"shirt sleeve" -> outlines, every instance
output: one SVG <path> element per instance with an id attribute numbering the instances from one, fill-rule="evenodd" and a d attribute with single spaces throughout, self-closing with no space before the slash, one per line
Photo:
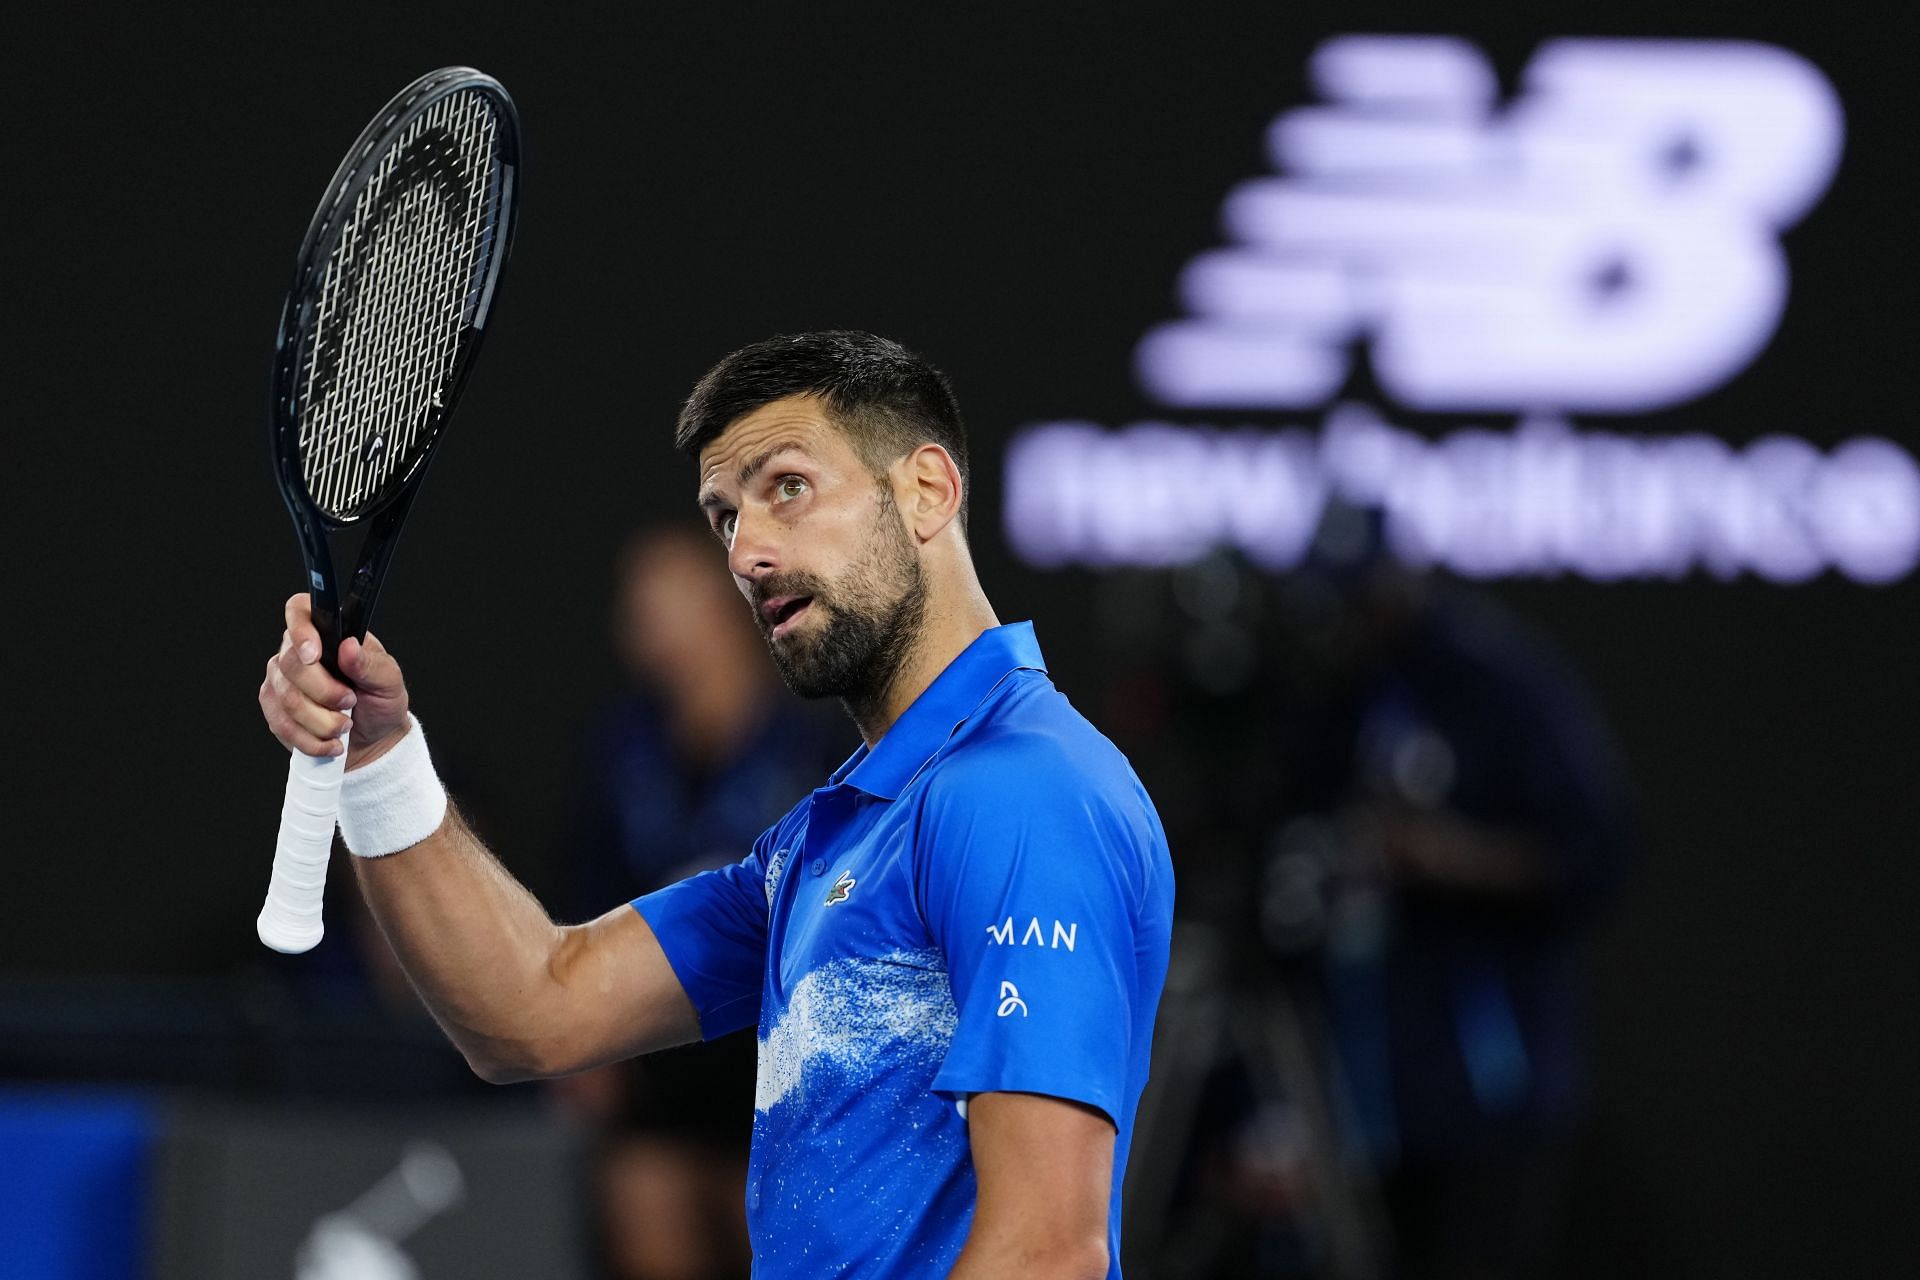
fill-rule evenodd
<path id="1" fill-rule="evenodd" d="M 1137 823 L 1081 777 L 1054 767 L 949 772 L 930 793 L 922 820 L 917 887 L 928 929 L 946 957 L 959 1022 L 933 1089 L 954 1098 L 993 1090 L 1031 1092 L 1077 1101 L 1098 1108 L 1117 1124 L 1125 1109 L 1134 1007 L 1140 995 L 1136 924 L 1146 863 Z"/>
<path id="2" fill-rule="evenodd" d="M 754 851 L 739 863 L 700 873 L 634 900 L 632 904 L 653 930 L 675 974 L 696 1009 L 703 1039 L 709 1040 L 757 1024 L 765 973 L 768 925 L 766 848 L 774 832 L 766 832 L 756 841 Z"/>

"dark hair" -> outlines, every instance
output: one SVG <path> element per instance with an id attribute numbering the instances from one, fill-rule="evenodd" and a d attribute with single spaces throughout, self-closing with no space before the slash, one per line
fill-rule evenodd
<path id="1" fill-rule="evenodd" d="M 891 340 L 861 331 L 835 330 L 773 337 L 729 353 L 699 380 L 678 417 L 674 445 L 692 458 L 737 420 L 770 403 L 794 395 L 813 394 L 825 401 L 832 423 L 845 432 L 862 459 L 877 476 L 900 456 L 925 443 L 939 444 L 952 456 L 962 481 L 961 523 L 964 530 L 970 487 L 967 435 L 948 378 L 926 359 Z"/>

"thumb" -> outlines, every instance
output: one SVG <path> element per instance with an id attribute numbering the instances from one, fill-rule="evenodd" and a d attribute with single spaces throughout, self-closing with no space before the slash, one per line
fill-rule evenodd
<path id="1" fill-rule="evenodd" d="M 341 670 L 361 692 L 373 696 L 394 695 L 403 691 L 404 683 L 397 663 L 376 636 L 369 632 L 364 642 L 349 637 L 343 640 L 338 651 L 338 661 Z"/>

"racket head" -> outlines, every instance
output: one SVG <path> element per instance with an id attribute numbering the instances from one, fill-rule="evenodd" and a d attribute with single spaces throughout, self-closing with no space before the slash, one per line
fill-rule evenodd
<path id="1" fill-rule="evenodd" d="M 423 76 L 394 97 L 367 125 L 341 163 L 308 225 L 280 321 L 275 351 L 270 422 L 276 481 L 299 529 L 316 591 L 324 590 L 325 536 L 394 506 L 419 480 L 462 389 L 493 304 L 516 221 L 520 148 L 518 113 L 500 82 L 471 68 L 448 66 Z"/>

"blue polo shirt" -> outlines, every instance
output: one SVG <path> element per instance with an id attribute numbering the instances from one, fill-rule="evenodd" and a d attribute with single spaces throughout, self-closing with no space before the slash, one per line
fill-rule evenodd
<path id="1" fill-rule="evenodd" d="M 977 1195 L 964 1111 L 969 1095 L 998 1090 L 1045 1094 L 1097 1107 L 1117 1128 L 1109 1219 L 1110 1276 L 1119 1277 L 1120 1189 L 1168 957 L 1174 881 L 1165 836 L 1153 805 L 1122 754 L 1067 703 L 1048 678 L 1030 623 L 990 629 L 958 656 L 870 751 L 866 746 L 756 841 L 750 857 L 637 899 L 710 1038 L 758 1025 L 759 1058 L 747 1203 L 757 1277 L 943 1277 L 964 1245 Z"/>

